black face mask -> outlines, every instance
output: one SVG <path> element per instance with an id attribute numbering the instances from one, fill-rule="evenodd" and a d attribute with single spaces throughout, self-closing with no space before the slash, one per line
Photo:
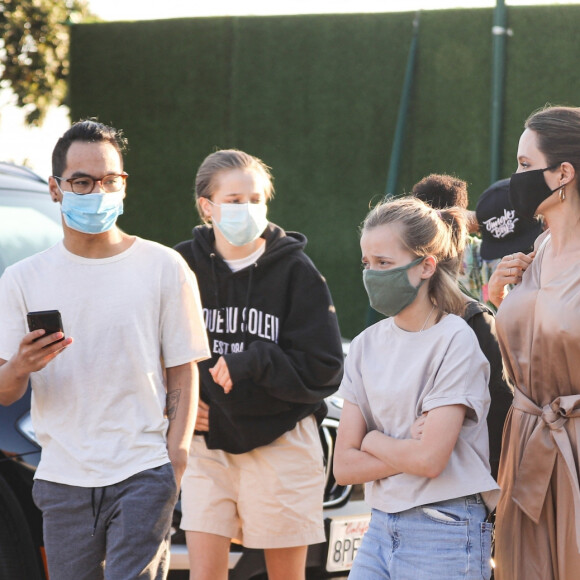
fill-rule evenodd
<path id="1" fill-rule="evenodd" d="M 542 169 L 526 171 L 512 174 L 510 181 L 509 192 L 509 199 L 516 213 L 524 217 L 533 218 L 537 209 L 541 203 L 561 187 L 551 190 L 546 183 L 544 176 L 545 171 L 554 169 L 560 165 L 559 163 Z"/>

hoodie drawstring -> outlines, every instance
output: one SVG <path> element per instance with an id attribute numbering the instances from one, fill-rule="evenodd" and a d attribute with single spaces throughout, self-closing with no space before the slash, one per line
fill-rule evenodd
<path id="1" fill-rule="evenodd" d="M 249 316 L 249 307 L 252 288 L 253 278 L 253 273 L 258 264 L 255 262 L 249 271 L 248 285 L 245 304 L 244 312 L 245 314 L 243 322 L 244 326 L 243 343 L 243 349 L 245 352 L 247 345 L 248 326 Z"/>
<path id="2" fill-rule="evenodd" d="M 211 266 L 212 276 L 213 288 L 216 305 L 216 310 L 220 310 L 218 283 L 216 271 L 216 263 L 215 265 L 216 258 L 216 254 L 212 252 L 210 254 Z"/>
<path id="3" fill-rule="evenodd" d="M 94 537 L 100 515 L 106 492 L 106 488 L 102 486 L 101 491 L 101 495 L 96 512 L 95 511 L 95 496 L 96 488 L 92 488 L 91 494 L 92 512 L 95 518 L 93 527 L 93 531 L 91 535 Z"/>
<path id="4" fill-rule="evenodd" d="M 249 309 L 251 294 L 253 286 L 254 269 L 258 267 L 258 263 L 256 262 L 249 268 L 248 284 L 246 296 L 245 305 L 243 312 L 242 323 L 244 328 L 243 341 L 243 350 L 246 350 L 247 344 L 248 329 Z M 216 270 L 216 259 L 217 257 L 215 253 L 211 251 L 210 255 L 213 290 L 215 300 L 216 308 L 219 312 L 221 309 L 219 297 L 219 285 Z"/>

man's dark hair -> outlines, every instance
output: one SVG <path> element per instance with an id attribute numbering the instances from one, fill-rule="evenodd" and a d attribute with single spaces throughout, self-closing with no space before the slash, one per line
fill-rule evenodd
<path id="1" fill-rule="evenodd" d="M 456 206 L 467 210 L 468 202 L 467 183 L 460 179 L 449 175 L 435 174 L 430 174 L 417 183 L 412 190 L 412 195 L 420 199 L 435 209 L 441 209 Z"/>
<path id="2" fill-rule="evenodd" d="M 109 126 L 100 123 L 94 119 L 86 119 L 75 123 L 60 137 L 55 146 L 52 155 L 52 175 L 61 177 L 66 168 L 66 159 L 68 151 L 72 143 L 76 141 L 91 143 L 106 142 L 111 144 L 118 151 L 121 161 L 121 167 L 123 164 L 123 153 L 127 147 L 127 141 L 121 131 Z"/>

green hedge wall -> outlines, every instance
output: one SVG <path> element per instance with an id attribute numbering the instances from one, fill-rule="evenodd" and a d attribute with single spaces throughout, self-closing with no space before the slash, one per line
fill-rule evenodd
<path id="1" fill-rule="evenodd" d="M 125 167 L 130 174 L 126 211 L 119 224 L 128 231 L 170 245 L 190 237 L 191 228 L 198 223 L 192 196 L 195 171 L 205 156 L 216 148 L 236 147 L 258 156 L 273 168 L 277 194 L 270 207 L 269 218 L 289 230 L 300 230 L 309 237 L 308 253 L 328 280 L 336 304 L 343 335 L 351 337 L 364 328 L 368 305 L 361 280 L 358 227 L 369 207 L 383 196 L 412 31 L 413 13 L 214 18 L 88 24 L 72 26 L 70 96 L 72 120 L 90 116 L 124 129 L 130 144 Z M 418 179 L 431 172 L 451 173 L 469 181 L 471 207 L 489 183 L 492 38 L 493 9 L 427 11 L 421 14 L 417 60 L 397 195 L 409 190 Z M 580 105 L 580 78 L 576 71 L 580 48 L 576 32 L 580 17 L 580 6 L 508 7 L 508 25 L 514 32 L 507 42 L 506 91 L 502 153 L 503 177 L 514 171 L 517 143 L 526 115 L 547 103 Z"/>

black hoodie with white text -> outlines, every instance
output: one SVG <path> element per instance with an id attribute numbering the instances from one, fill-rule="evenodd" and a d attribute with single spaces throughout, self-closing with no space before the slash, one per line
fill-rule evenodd
<path id="1" fill-rule="evenodd" d="M 197 278 L 212 358 L 199 363 L 202 400 L 209 405 L 209 432 L 204 433 L 208 448 L 239 454 L 270 443 L 286 432 L 292 430 L 299 421 L 313 413 L 320 419 L 326 413 L 325 398 L 337 390 L 342 378 L 343 358 L 339 327 L 329 290 L 324 279 L 304 252 L 307 238 L 298 232 L 286 232 L 270 222 L 262 235 L 266 242 L 265 251 L 253 264 L 233 273 L 215 249 L 215 236 L 211 226 L 203 225 L 193 229 L 193 239 L 178 244 L 175 248 L 186 260 Z M 213 380 L 208 371 L 224 355 L 233 384 L 231 392 L 227 394 Z"/>

